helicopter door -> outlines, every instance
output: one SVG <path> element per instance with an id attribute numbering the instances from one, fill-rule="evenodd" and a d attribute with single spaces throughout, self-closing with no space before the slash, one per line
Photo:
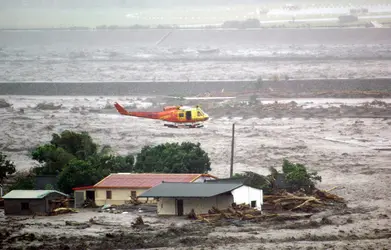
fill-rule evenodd
<path id="1" fill-rule="evenodd" d="M 191 112 L 192 111 L 186 111 L 186 120 L 191 120 L 192 119 Z"/>

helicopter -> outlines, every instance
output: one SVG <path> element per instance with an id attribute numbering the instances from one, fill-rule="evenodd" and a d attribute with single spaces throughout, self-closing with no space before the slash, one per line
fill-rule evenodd
<path id="1" fill-rule="evenodd" d="M 208 121 L 209 117 L 207 113 L 203 111 L 199 105 L 192 107 L 180 106 L 182 105 L 174 106 L 167 106 L 163 108 L 163 111 L 151 112 L 137 112 L 128 111 L 122 106 L 115 101 L 114 105 L 116 109 L 121 115 L 138 117 L 143 118 L 159 120 L 170 122 L 163 125 L 172 128 L 203 128 L 203 122 Z"/>

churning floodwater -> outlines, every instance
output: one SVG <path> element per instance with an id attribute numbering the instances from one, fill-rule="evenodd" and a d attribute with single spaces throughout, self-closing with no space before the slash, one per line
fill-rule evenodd
<path id="1" fill-rule="evenodd" d="M 0 81 L 12 82 L 37 81 L 156 81 L 179 80 L 183 81 L 202 80 L 253 80 L 260 76 L 271 79 L 275 76 L 283 77 L 288 75 L 291 79 L 326 78 L 363 78 L 390 77 L 391 59 L 391 38 L 388 34 L 389 29 L 385 29 L 307 30 L 272 29 L 268 30 L 116 30 L 109 31 L 97 30 L 71 31 L 0 31 Z"/>

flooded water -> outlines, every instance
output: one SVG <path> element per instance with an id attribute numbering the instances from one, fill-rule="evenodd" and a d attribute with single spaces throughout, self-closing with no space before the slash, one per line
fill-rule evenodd
<path id="1" fill-rule="evenodd" d="M 153 99 L 145 97 L 68 97 L 58 96 L 54 97 L 40 96 L 0 96 L 13 105 L 13 109 L 0 109 L 2 120 L 0 145 L 2 151 L 10 155 L 11 159 L 15 161 L 20 170 L 34 165 L 27 153 L 35 146 L 50 141 L 52 133 L 59 133 L 66 129 L 80 131 L 88 131 L 99 144 L 107 144 L 113 147 L 114 151 L 122 154 L 139 152 L 143 146 L 169 142 L 180 142 L 185 141 L 200 142 L 202 146 L 210 156 L 212 163 L 212 173 L 221 176 L 227 176 L 229 172 L 230 146 L 231 140 L 231 126 L 233 122 L 237 123 L 236 132 L 235 171 L 255 171 L 263 174 L 269 170 L 264 164 L 281 164 L 282 156 L 314 164 L 314 167 L 320 170 L 332 165 L 327 159 L 335 158 L 333 162 L 338 160 L 338 164 L 348 163 L 351 158 L 357 156 L 364 162 L 371 160 L 367 158 L 362 158 L 362 154 L 377 154 L 372 148 L 389 146 L 389 142 L 385 139 L 390 132 L 387 120 L 379 119 L 317 119 L 287 118 L 278 119 L 270 118 L 213 118 L 205 124 L 205 128 L 199 129 L 172 129 L 163 126 L 163 122 L 159 121 L 120 116 L 113 107 L 113 103 L 117 101 L 126 106 L 131 106 L 135 109 L 148 108 L 153 111 L 157 109 L 151 107 Z M 372 99 L 322 99 L 318 100 L 305 99 L 295 100 L 308 107 L 317 106 L 359 105 Z M 36 108 L 39 103 L 63 105 L 57 109 Z M 343 152 L 349 153 L 350 157 L 340 157 Z M 275 101 L 270 99 L 261 101 L 270 102 Z"/>
<path id="2" fill-rule="evenodd" d="M 126 81 L 149 80 L 157 81 L 180 80 L 253 80 L 260 76 L 271 79 L 274 75 L 288 76 L 293 79 L 332 78 L 365 78 L 390 77 L 391 49 L 391 38 L 387 29 L 306 30 L 272 30 L 176 30 L 170 33 L 166 30 L 79 31 L 0 31 L 0 81 Z"/>

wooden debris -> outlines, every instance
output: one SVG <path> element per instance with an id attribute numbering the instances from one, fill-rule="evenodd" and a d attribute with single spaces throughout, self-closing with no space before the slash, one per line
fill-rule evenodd
<path id="1" fill-rule="evenodd" d="M 64 207 L 59 207 L 61 208 L 57 208 L 53 210 L 50 214 L 51 215 L 65 214 L 68 213 L 77 213 L 77 210 L 76 210 L 72 208 Z"/>
<path id="2" fill-rule="evenodd" d="M 129 203 L 135 205 L 139 205 L 143 203 L 136 198 L 135 197 L 131 197 L 131 201 L 130 199 Z"/>
<path id="3" fill-rule="evenodd" d="M 325 191 L 320 190 L 316 189 L 310 196 L 300 192 L 293 194 L 285 192 L 275 195 L 270 195 L 264 196 L 264 204 L 269 206 L 267 207 L 272 207 L 272 209 L 277 210 L 300 211 L 305 212 L 316 212 L 319 208 L 327 206 L 329 202 L 344 202 L 343 198 Z"/>
<path id="4" fill-rule="evenodd" d="M 212 207 L 207 214 L 201 214 L 197 215 L 192 209 L 187 218 L 194 220 L 203 221 L 210 223 L 223 219 L 234 219 L 244 221 L 248 221 L 257 222 L 267 220 L 276 220 L 280 221 L 305 219 L 311 217 L 313 213 L 318 211 L 323 208 L 326 208 L 329 204 L 344 203 L 344 199 L 343 198 L 329 192 L 316 189 L 311 195 L 307 195 L 301 192 L 297 192 L 293 193 L 283 192 L 273 195 L 265 195 L 263 207 L 269 207 L 274 213 L 268 214 L 251 207 L 247 204 L 233 204 L 226 209 L 220 209 L 216 207 Z M 300 213 L 300 214 L 292 212 L 306 212 L 306 214 Z M 275 213 L 277 210 L 281 210 L 281 213 Z"/>
<path id="5" fill-rule="evenodd" d="M 132 227 L 135 228 L 133 227 L 143 226 L 144 224 L 144 222 L 141 216 L 138 216 L 135 220 L 135 221 L 131 223 Z"/>

